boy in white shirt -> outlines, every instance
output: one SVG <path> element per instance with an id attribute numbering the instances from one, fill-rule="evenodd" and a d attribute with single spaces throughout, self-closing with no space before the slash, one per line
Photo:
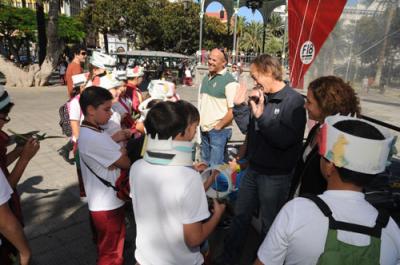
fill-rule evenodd
<path id="1" fill-rule="evenodd" d="M 81 94 L 80 101 L 80 105 L 85 118 L 81 125 L 80 134 L 78 141 L 82 174 L 87 197 L 90 214 L 96 231 L 98 256 L 97 265 L 123 265 L 123 249 L 125 237 L 124 208 L 124 202 L 116 196 L 116 191 L 111 187 L 105 185 L 103 181 L 110 182 L 114 187 L 116 181 L 120 175 L 120 169 L 128 169 L 130 165 L 130 161 L 126 154 L 126 150 L 122 148 L 112 139 L 110 135 L 102 131 L 100 125 L 106 124 L 110 118 L 112 113 L 111 108 L 113 96 L 108 90 L 98 87 L 89 87 Z"/>
<path id="2" fill-rule="evenodd" d="M 148 138 L 144 158 L 135 162 L 130 171 L 131 194 L 137 226 L 137 233 L 135 257 L 139 264 L 144 265 L 155 264 L 159 265 L 186 264 L 203 264 L 203 258 L 200 252 L 199 245 L 204 242 L 216 226 L 224 212 L 225 206 L 214 200 L 214 212 L 210 219 L 204 222 L 209 216 L 207 201 L 201 177 L 193 168 L 192 153 L 193 144 L 191 141 L 195 134 L 198 123 L 188 124 L 187 114 L 179 104 L 171 102 L 162 102 L 155 105 L 147 114 L 145 124 Z"/>
<path id="3" fill-rule="evenodd" d="M 395 143 L 395 138 L 386 130 L 360 119 L 338 115 L 327 117 L 320 130 L 319 139 L 320 166 L 322 174 L 327 181 L 327 190 L 321 195 L 303 198 L 299 197 L 287 203 L 281 210 L 275 219 L 264 241 L 258 251 L 258 257 L 254 265 L 272 264 L 301 265 L 326 264 L 369 264 L 396 265 L 400 264 L 400 230 L 395 221 L 382 211 L 378 211 L 366 200 L 362 190 L 380 173 L 385 171 L 386 163 L 391 156 L 391 149 Z"/>

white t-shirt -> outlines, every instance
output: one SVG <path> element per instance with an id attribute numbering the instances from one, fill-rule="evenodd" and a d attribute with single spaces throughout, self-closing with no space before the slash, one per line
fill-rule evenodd
<path id="1" fill-rule="evenodd" d="M 142 159 L 134 163 L 130 171 L 130 176 L 131 194 L 137 228 L 136 246 L 135 257 L 139 264 L 144 265 L 173 265 L 171 264 L 179 265 L 188 264 L 195 265 L 203 263 L 203 258 L 198 247 L 194 248 L 189 248 L 184 241 L 183 224 L 191 224 L 204 220 L 210 216 L 204 189 L 199 173 L 188 167 L 178 166 L 164 166 L 151 164 Z"/>
<path id="2" fill-rule="evenodd" d="M 185 77 L 187 78 L 191 78 L 192 76 L 191 77 L 191 73 L 190 69 L 186 69 L 185 72 Z"/>
<path id="3" fill-rule="evenodd" d="M 2 170 L 0 168 L 0 206 L 8 202 L 11 197 L 11 195 L 13 192 L 12 188 L 11 187 Z"/>
<path id="4" fill-rule="evenodd" d="M 299 265 L 307 265 L 316 264 L 320 255 L 323 253 L 328 229 L 328 220 L 312 200 L 299 197 L 287 203 L 281 210 L 270 229 L 264 241 L 258 251 L 258 258 L 265 264 L 271 265 L 284 263 L 288 265 L 294 264 Z M 324 200 L 333 213 L 333 217 L 337 220 L 372 227 L 374 226 L 378 212 L 373 206 L 366 201 L 363 193 L 351 191 L 328 190 L 319 197 Z M 382 230 L 380 264 L 385 265 L 391 265 L 400 264 L 400 229 L 391 217 L 388 224 L 384 230 Z M 343 242 L 353 245 L 360 246 L 365 246 L 370 244 L 370 236 L 356 233 L 338 230 L 338 239 Z"/>
<path id="5" fill-rule="evenodd" d="M 80 123 L 83 121 L 84 117 L 80 107 L 79 100 L 80 96 L 76 96 L 70 101 L 68 106 L 69 116 L 70 120 L 80 121 Z"/>
<path id="6" fill-rule="evenodd" d="M 1 206 L 7 203 L 11 197 L 11 195 L 13 192 L 12 188 L 11 187 L 2 170 L 0 168 L 0 206 Z M 2 242 L 0 238 L 0 247 L 2 244 Z"/>
<path id="7" fill-rule="evenodd" d="M 115 185 L 116 180 L 120 175 L 120 168 L 110 169 L 108 168 L 121 157 L 120 146 L 111 139 L 110 135 L 104 132 L 97 132 L 91 129 L 85 127 L 81 127 L 78 143 L 82 174 L 84 185 L 88 200 L 89 211 L 101 211 L 112 210 L 120 207 L 125 203 L 116 197 L 116 193 L 112 188 L 106 186 L 88 169 L 83 161 L 99 176 Z"/>

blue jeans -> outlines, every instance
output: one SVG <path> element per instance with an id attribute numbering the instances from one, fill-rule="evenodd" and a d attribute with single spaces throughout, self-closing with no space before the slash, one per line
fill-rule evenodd
<path id="1" fill-rule="evenodd" d="M 227 129 L 217 130 L 213 129 L 207 132 L 201 132 L 201 155 L 202 161 L 206 163 L 210 166 L 219 165 L 217 164 L 222 164 L 226 162 L 225 155 L 226 145 L 228 141 L 232 135 L 232 128 L 225 128 Z"/>
<path id="2" fill-rule="evenodd" d="M 242 248 L 242 244 L 245 240 L 254 210 L 260 206 L 262 225 L 261 237 L 264 239 L 277 214 L 286 201 L 289 191 L 292 173 L 285 175 L 269 175 L 261 174 L 252 169 L 250 165 L 246 175 L 242 178 L 235 207 L 235 215 L 233 218 L 231 226 L 225 239 L 223 258 L 225 264 L 233 264 L 233 261 L 237 261 L 241 257 L 237 257 L 240 253 Z"/>

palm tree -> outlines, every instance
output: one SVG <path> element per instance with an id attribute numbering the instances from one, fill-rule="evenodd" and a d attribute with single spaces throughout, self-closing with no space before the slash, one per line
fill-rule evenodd
<path id="1" fill-rule="evenodd" d="M 261 51 L 262 44 L 262 40 L 263 26 L 261 23 L 252 21 L 251 23 L 246 24 L 246 27 L 240 44 L 240 48 L 243 50 L 248 51 L 252 51 L 258 53 Z"/>
<path id="2" fill-rule="evenodd" d="M 267 28 L 267 32 L 271 34 L 275 37 L 279 37 L 283 36 L 284 32 L 284 24 L 280 15 L 278 14 L 273 13 L 269 19 L 268 20 Z"/>

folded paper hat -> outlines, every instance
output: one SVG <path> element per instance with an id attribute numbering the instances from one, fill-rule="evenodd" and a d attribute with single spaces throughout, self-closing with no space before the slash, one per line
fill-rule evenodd
<path id="1" fill-rule="evenodd" d="M 146 135 L 146 140 L 144 146 L 145 153 L 143 159 L 148 162 L 152 164 L 162 165 L 169 166 L 193 166 L 192 154 L 194 143 L 185 141 L 176 141 L 171 138 L 167 140 L 160 140 L 157 134 L 153 139 L 150 135 Z"/>
<path id="2" fill-rule="evenodd" d="M 107 71 L 112 71 L 116 64 L 116 59 L 109 55 L 94 51 L 93 52 L 89 62 L 94 66 L 99 68 L 109 70 Z"/>
<path id="3" fill-rule="evenodd" d="M 152 99 L 160 99 L 164 100 L 173 96 L 175 91 L 174 92 L 175 84 L 173 83 L 168 81 L 160 80 L 152 80 L 149 85 L 148 87 L 148 91 Z"/>
<path id="4" fill-rule="evenodd" d="M 126 71 L 126 75 L 128 79 L 129 78 L 140 77 L 144 75 L 144 68 L 139 66 L 135 66 L 134 68 L 130 68 L 128 67 Z"/>
<path id="5" fill-rule="evenodd" d="M 116 79 L 120 81 L 128 80 L 127 79 L 127 71 L 125 70 L 114 70 L 113 73 Z"/>
<path id="6" fill-rule="evenodd" d="M 319 154 L 336 165 L 336 167 L 342 167 L 356 172 L 368 174 L 377 174 L 383 172 L 387 165 L 388 160 L 390 160 L 396 139 L 384 128 L 360 119 L 347 116 L 336 115 L 334 116 L 328 116 L 321 128 L 319 138 Z M 368 139 L 352 135 L 341 131 L 333 126 L 335 123 L 345 120 L 358 120 L 370 124 L 380 131 L 384 138 L 383 140 L 378 140 Z"/>
<path id="7" fill-rule="evenodd" d="M 10 97 L 9 97 L 8 93 L 3 86 L 0 85 L 0 110 L 7 106 L 11 101 Z"/>
<path id="8" fill-rule="evenodd" d="M 73 75 L 72 77 L 73 87 L 75 87 L 83 85 L 87 80 L 87 74 L 83 73 L 81 74 Z"/>
<path id="9" fill-rule="evenodd" d="M 122 85 L 122 82 L 118 80 L 111 74 L 107 74 L 107 75 L 100 77 L 100 81 L 99 86 L 103 88 L 108 89 L 116 88 Z"/>

